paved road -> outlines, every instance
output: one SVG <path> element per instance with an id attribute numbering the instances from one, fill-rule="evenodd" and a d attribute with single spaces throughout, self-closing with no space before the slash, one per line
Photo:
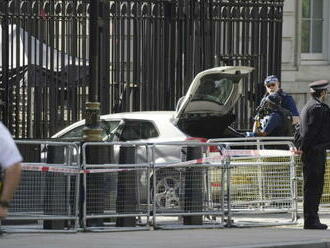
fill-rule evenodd
<path id="1" fill-rule="evenodd" d="M 0 238 L 0 247 L 3 248 L 57 248 L 61 247 L 76 248 L 102 248 L 106 247 L 117 248 L 200 248 L 233 247 L 303 247 L 310 248 L 315 247 L 325 247 L 330 244 L 330 231 L 311 231 L 289 228 L 248 228 L 238 229 L 233 229 L 201 230 L 184 230 L 168 231 L 162 230 L 150 232 L 145 231 L 123 232 L 61 234 L 57 233 L 29 234 L 7 234 Z"/>
<path id="2" fill-rule="evenodd" d="M 60 248 L 64 247 L 73 248 L 103 248 L 105 247 L 118 248 L 200 248 L 237 247 L 237 248 L 264 247 L 279 247 L 326 248 L 330 247 L 330 230 L 303 230 L 301 220 L 297 225 L 270 227 L 265 227 L 218 229 L 171 230 L 111 232 L 88 232 L 70 233 L 66 234 L 62 233 L 13 233 L 3 235 L 0 239 L 0 248 Z M 322 218 L 325 223 L 330 224 L 330 218 Z"/>

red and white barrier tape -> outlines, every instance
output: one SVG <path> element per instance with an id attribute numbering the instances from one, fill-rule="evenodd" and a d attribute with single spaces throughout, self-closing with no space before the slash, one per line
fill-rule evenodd
<path id="1" fill-rule="evenodd" d="M 23 163 L 22 165 L 22 169 L 25 171 L 30 171 L 49 172 L 53 172 L 66 173 L 70 173 L 75 174 L 80 173 L 80 170 L 76 168 L 64 168 L 62 165 L 58 166 L 49 166 L 41 164 L 33 164 Z"/>
<path id="2" fill-rule="evenodd" d="M 225 158 L 234 157 L 260 158 L 261 157 L 286 157 L 291 156 L 296 153 L 296 151 L 278 150 L 226 150 L 221 155 L 219 151 L 216 155 L 208 157 L 197 159 L 181 162 L 166 164 L 155 165 L 156 168 L 166 168 L 184 166 L 203 164 L 211 162 L 216 163 L 222 162 Z M 147 169 L 146 167 L 124 168 L 109 168 L 89 169 L 69 168 L 62 165 L 54 165 L 50 166 L 46 164 L 30 163 L 23 163 L 22 167 L 24 171 L 55 172 L 61 173 L 78 174 L 104 173 L 109 172 L 121 172 L 134 171 L 142 169 Z"/>
<path id="3" fill-rule="evenodd" d="M 89 169 L 81 170 L 80 173 L 88 174 L 95 173 L 99 173 L 116 172 L 122 172 L 135 171 L 143 169 L 148 169 L 146 168 L 115 168 L 111 169 L 113 168 L 110 168 L 106 169 Z"/>
<path id="4" fill-rule="evenodd" d="M 31 164 L 23 163 L 21 168 L 25 171 L 49 172 L 59 173 L 80 174 L 102 173 L 111 172 L 120 172 L 135 171 L 141 169 L 147 169 L 145 168 L 114 168 L 94 169 L 86 169 L 84 170 L 76 168 L 64 168 L 63 165 L 57 166 L 51 166 L 40 164 Z"/>
<path id="5" fill-rule="evenodd" d="M 222 151 L 222 154 L 219 152 L 214 152 L 211 156 L 203 158 L 174 163 L 162 165 L 156 165 L 156 167 L 163 168 L 177 167 L 182 166 L 186 166 L 202 164 L 202 165 L 206 163 L 222 163 L 227 158 L 240 158 L 244 159 L 247 158 L 251 159 L 255 158 L 259 158 L 282 157 L 289 157 L 297 153 L 296 151 L 280 150 L 225 150 L 227 151 Z M 214 156 L 214 153 L 218 154 Z"/>
<path id="6" fill-rule="evenodd" d="M 222 162 L 224 158 L 224 156 L 218 155 L 216 156 L 215 156 L 203 158 L 191 160 L 186 161 L 182 162 L 173 163 L 167 164 L 163 164 L 155 165 L 156 168 L 166 168 L 184 166 L 188 166 L 193 165 L 204 164 L 208 162 Z"/>

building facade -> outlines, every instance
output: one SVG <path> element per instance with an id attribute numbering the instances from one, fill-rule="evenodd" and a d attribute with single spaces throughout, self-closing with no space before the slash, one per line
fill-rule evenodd
<path id="1" fill-rule="evenodd" d="M 282 88 L 291 93 L 296 101 L 299 111 L 304 105 L 309 98 L 309 91 L 308 84 L 313 81 L 323 79 L 330 80 L 330 27 L 329 22 L 330 14 L 329 10 L 330 6 L 330 0 L 285 0 L 284 4 L 283 19 L 282 59 L 282 73 L 281 77 L 282 83 Z M 330 103 L 329 97 L 326 103 Z"/>

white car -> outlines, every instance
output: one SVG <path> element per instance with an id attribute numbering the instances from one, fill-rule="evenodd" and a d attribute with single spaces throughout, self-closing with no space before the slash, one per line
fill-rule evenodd
<path id="1" fill-rule="evenodd" d="M 189 137 L 217 138 L 237 136 L 237 133 L 230 126 L 235 119 L 231 111 L 238 99 L 242 91 L 243 82 L 242 78 L 248 75 L 254 69 L 251 67 L 245 67 L 227 66 L 213 68 L 199 73 L 194 79 L 189 88 L 186 95 L 178 101 L 177 111 L 147 111 L 120 113 L 105 115 L 101 115 L 101 126 L 103 130 L 103 139 L 113 141 L 146 141 L 151 142 L 174 141 L 181 141 Z M 52 136 L 52 138 L 71 139 L 82 139 L 82 131 L 85 126 L 85 121 L 81 120 L 71 125 Z"/>
<path id="2" fill-rule="evenodd" d="M 176 141 L 180 142 L 194 138 L 202 138 L 206 139 L 215 138 L 236 137 L 240 135 L 230 126 L 235 119 L 231 111 L 242 92 L 243 80 L 253 69 L 252 67 L 245 67 L 227 66 L 213 68 L 199 73 L 194 79 L 189 88 L 186 95 L 178 101 L 177 111 L 147 111 L 120 113 L 105 115 L 101 115 L 101 126 L 103 130 L 103 140 L 110 141 L 135 141 L 152 143 L 157 142 Z M 179 180 L 175 173 L 167 173 L 165 178 L 160 179 L 157 184 L 157 191 L 160 199 L 156 199 L 159 204 L 165 207 L 174 206 L 179 204 L 177 195 L 172 194 L 179 183 Z M 180 161 L 182 153 L 181 148 L 177 146 L 164 146 L 155 150 L 155 156 L 156 162 L 163 162 Z M 83 130 L 86 121 L 82 120 L 71 125 L 52 136 L 52 138 L 75 140 L 81 140 L 83 135 Z M 140 151 L 140 161 L 146 160 L 144 153 Z M 119 152 L 117 148 L 114 153 L 114 156 L 117 161 Z M 165 192 L 171 192 L 171 197 Z"/>

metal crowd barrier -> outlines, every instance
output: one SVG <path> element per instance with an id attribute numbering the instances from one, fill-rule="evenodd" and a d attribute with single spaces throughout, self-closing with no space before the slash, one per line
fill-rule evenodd
<path id="1" fill-rule="evenodd" d="M 222 197 L 219 191 L 210 193 L 207 177 L 216 171 L 221 175 L 222 171 L 217 164 L 210 165 L 206 163 L 197 167 L 189 161 L 181 163 L 183 156 L 185 160 L 203 157 L 202 148 L 209 145 L 194 142 L 193 146 L 186 142 L 154 143 L 150 144 L 135 142 L 115 142 L 111 143 L 89 142 L 82 145 L 82 162 L 84 175 L 83 220 L 85 230 L 93 231 L 130 230 L 147 230 L 160 227 L 164 221 L 168 223 L 168 219 L 164 220 L 164 217 L 174 217 L 181 220 L 182 224 L 189 225 L 189 228 L 205 224 L 204 215 L 209 223 L 219 226 L 213 218 L 220 215 L 223 220 Z M 92 161 L 88 162 L 88 148 L 94 146 L 108 147 L 113 155 L 111 159 L 106 163 L 97 164 Z M 175 150 L 171 157 L 166 159 L 163 155 L 164 149 L 171 150 L 170 146 Z M 100 220 L 89 223 L 93 219 Z M 186 162 L 188 166 L 183 166 Z"/>
<path id="2" fill-rule="evenodd" d="M 330 150 L 327 150 L 327 154 L 326 167 L 324 185 L 322 197 L 320 203 L 320 212 L 325 213 L 330 213 L 330 157 Z M 302 163 L 301 158 L 299 153 L 295 155 L 296 178 L 297 184 L 297 196 L 298 212 L 301 213 L 303 212 L 303 178 Z M 264 142 L 265 141 L 293 141 L 293 137 L 251 137 L 249 138 L 243 138 L 243 140 L 247 141 L 250 140 L 255 140 L 260 143 Z M 235 138 L 231 139 L 225 139 L 228 141 L 234 141 L 237 139 Z M 242 138 L 238 138 L 238 139 L 242 140 Z"/>
<path id="3" fill-rule="evenodd" d="M 8 218 L 0 223 L 6 232 L 28 232 L 71 231 L 75 232 L 79 226 L 78 219 L 79 210 L 78 208 L 80 164 L 79 157 L 79 147 L 76 143 L 45 141 L 29 141 L 17 140 L 16 143 L 23 156 L 21 183 L 12 200 Z"/>
<path id="4" fill-rule="evenodd" d="M 223 189 L 220 185 L 211 185 L 210 182 L 211 177 L 215 177 L 224 178 L 224 162 L 223 158 L 213 160 L 212 163 L 205 157 L 205 152 L 210 144 L 179 142 L 170 142 L 166 143 L 154 143 L 151 150 L 156 150 L 158 146 L 165 146 L 180 147 L 184 155 L 182 161 L 176 162 L 172 161 L 164 162 L 159 162 L 153 157 L 152 196 L 153 194 L 153 227 L 163 229 L 196 228 L 222 228 L 225 224 L 225 214 L 224 193 Z"/>
<path id="5" fill-rule="evenodd" d="M 83 189 L 84 194 L 83 201 L 83 229 L 91 231 L 132 230 L 149 230 L 150 204 L 150 177 L 149 179 L 150 164 L 138 158 L 140 153 L 148 153 L 147 144 L 122 142 L 105 143 L 95 142 L 88 142 L 83 144 L 82 149 Z M 88 156 L 88 150 L 93 148 L 98 147 L 108 148 L 104 150 L 114 155 L 106 161 L 98 161 L 102 163 L 95 163 L 95 161 L 89 161 Z"/>
<path id="6" fill-rule="evenodd" d="M 223 142 L 220 148 L 221 152 L 227 159 L 226 165 L 227 171 L 226 175 L 228 206 L 228 226 L 255 226 L 274 225 L 295 224 L 297 219 L 297 198 L 296 157 L 293 151 L 294 145 L 289 141 L 265 139 L 261 141 L 259 140 L 247 139 L 242 142 L 240 139 L 232 139 L 228 141 L 227 140 L 210 140 L 210 142 Z"/>
<path id="7" fill-rule="evenodd" d="M 319 208 L 321 213 L 330 213 L 330 161 L 330 150 L 327 150 L 327 157 L 325 171 L 323 193 L 321 199 Z M 296 172 L 298 188 L 298 209 L 301 214 L 303 211 L 303 177 L 302 162 L 300 156 L 296 156 L 296 163 L 295 161 L 296 167 Z"/>
<path id="8" fill-rule="evenodd" d="M 224 227 L 251 225 L 281 225 L 295 222 L 297 218 L 298 200 L 302 191 L 299 170 L 299 158 L 291 151 L 293 147 L 291 141 L 273 137 L 269 139 L 244 138 L 211 140 L 206 144 L 195 141 L 151 143 L 133 142 L 88 142 L 79 147 L 77 143 L 38 141 L 17 141 L 18 147 L 27 144 L 34 146 L 32 154 L 27 148 L 27 153 L 36 155 L 24 163 L 24 170 L 22 183 L 15 197 L 8 221 L 21 220 L 36 220 L 35 226 L 39 225 L 39 230 L 74 230 L 105 231 L 162 229 Z M 170 152 L 171 156 L 164 156 Z M 24 151 L 24 147 L 19 148 Z"/>
<path id="9" fill-rule="evenodd" d="M 330 207 L 330 150 L 327 150 L 327 159 L 325 175 L 324 188 L 321 200 L 321 203 L 322 211 L 326 211 L 330 212 L 329 205 Z"/>

